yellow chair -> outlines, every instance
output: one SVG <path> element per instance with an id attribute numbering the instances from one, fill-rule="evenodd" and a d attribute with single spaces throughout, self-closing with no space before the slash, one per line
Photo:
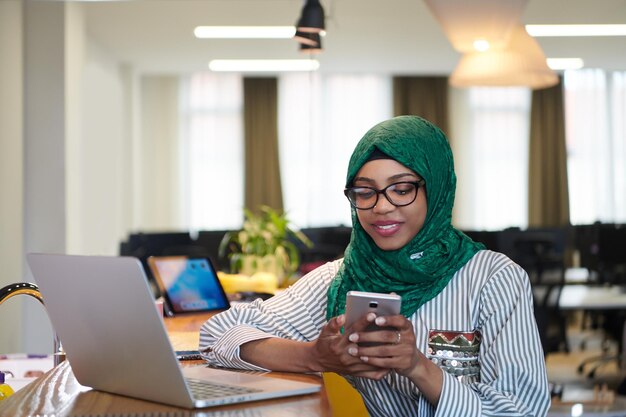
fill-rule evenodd
<path id="1" fill-rule="evenodd" d="M 368 417 L 369 415 L 360 394 L 342 377 L 336 373 L 328 372 L 324 372 L 323 377 L 324 385 L 328 400 L 332 411 L 332 415 L 338 417 Z"/>

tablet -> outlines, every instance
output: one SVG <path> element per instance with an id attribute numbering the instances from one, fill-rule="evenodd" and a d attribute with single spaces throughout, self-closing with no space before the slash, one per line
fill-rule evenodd
<path id="1" fill-rule="evenodd" d="M 154 256 L 148 258 L 148 265 L 164 299 L 164 309 L 167 315 L 172 316 L 177 314 L 228 309 L 230 305 L 213 266 L 207 258 L 189 258 L 185 256 Z"/>

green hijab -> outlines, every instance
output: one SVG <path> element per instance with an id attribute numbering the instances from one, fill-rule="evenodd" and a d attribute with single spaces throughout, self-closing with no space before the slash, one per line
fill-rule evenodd
<path id="1" fill-rule="evenodd" d="M 351 240 L 346 250 L 343 264 L 329 287 L 328 298 L 327 319 L 344 313 L 346 293 L 351 290 L 388 293 L 394 292 L 402 296 L 402 314 L 409 317 L 421 306 L 439 294 L 457 271 L 478 251 L 485 247 L 477 243 L 452 226 L 451 220 L 456 184 L 452 153 L 446 137 L 440 129 L 424 119 L 416 116 L 399 116 L 378 124 L 368 131 L 356 146 L 349 163 L 346 186 L 350 186 L 358 171 L 367 161 L 373 151 L 377 149 L 418 174 L 426 183 L 418 192 L 427 192 L 428 209 L 423 227 L 411 241 L 400 249 L 388 251 L 381 250 L 363 229 L 358 221 L 356 209 L 352 208 L 352 228 Z"/>

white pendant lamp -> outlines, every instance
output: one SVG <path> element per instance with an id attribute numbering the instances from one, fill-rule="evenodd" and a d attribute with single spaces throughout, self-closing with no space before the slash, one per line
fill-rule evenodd
<path id="1" fill-rule="evenodd" d="M 496 49 L 504 47 L 507 43 L 512 30 L 520 21 L 527 0 L 425 0 L 425 2 L 440 25 L 454 48 L 460 52 L 468 52 L 476 50 L 475 44 L 483 48 Z"/>
<path id="2" fill-rule="evenodd" d="M 510 34 L 509 42 L 504 49 L 492 49 L 482 52 L 467 52 L 461 58 L 456 68 L 449 78 L 449 84 L 459 87 L 480 86 L 525 86 L 534 89 L 540 89 L 558 84 L 558 75 L 548 67 L 545 55 L 536 40 L 527 33 L 523 25 L 517 23 Z"/>

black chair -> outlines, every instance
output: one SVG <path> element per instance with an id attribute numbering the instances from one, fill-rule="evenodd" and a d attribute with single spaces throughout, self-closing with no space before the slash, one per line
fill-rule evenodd
<path id="1" fill-rule="evenodd" d="M 524 230 L 512 228 L 503 230 L 498 236 L 498 249 L 527 271 L 532 284 L 563 284 L 565 271 L 565 252 L 567 236 L 567 230 L 563 228 L 532 228 Z"/>
<path id="2" fill-rule="evenodd" d="M 516 228 L 511 228 L 500 232 L 497 236 L 499 250 L 527 271 L 532 286 L 535 316 L 545 356 L 553 352 L 570 352 L 567 334 L 567 316 L 559 307 L 559 297 L 565 281 L 565 252 L 567 237 L 567 228 L 532 228 L 524 230 Z"/>
<path id="3" fill-rule="evenodd" d="M 301 229 L 301 232 L 305 234 L 312 242 L 313 246 L 309 248 L 299 242 L 295 242 L 301 257 L 301 263 L 304 265 L 312 263 L 321 263 L 331 261 L 342 257 L 350 241 L 352 228 L 345 226 L 332 226 L 328 227 L 314 227 Z"/>
<path id="4" fill-rule="evenodd" d="M 626 284 L 626 225 L 598 225 L 597 260 L 597 269 L 599 282 L 609 284 L 617 285 Z"/>
<path id="5" fill-rule="evenodd" d="M 130 234 L 127 240 L 120 243 L 120 247 L 119 252 L 121 256 L 130 256 L 135 257 L 141 261 L 155 297 L 161 296 L 158 286 L 149 269 L 147 259 L 151 256 L 189 255 L 192 251 L 196 254 L 195 242 L 192 238 L 189 232 L 156 232 L 154 233 L 140 233 Z"/>
<path id="6" fill-rule="evenodd" d="M 581 228 L 584 232 L 584 244 L 581 251 L 582 266 L 591 270 L 596 278 L 593 284 L 598 285 L 626 285 L 626 225 L 597 223 L 585 228 Z M 577 370 L 582 374 L 587 370 L 587 376 L 593 379 L 602 367 L 615 361 L 621 367 L 623 347 L 623 331 L 626 318 L 626 312 L 621 310 L 608 310 L 599 312 L 587 312 L 587 316 L 591 318 L 593 327 L 601 330 L 603 334 L 602 351 L 600 355 L 589 358 L 580 363 Z M 612 344 L 617 346 L 617 351 L 613 352 L 610 348 Z"/>
<path id="7" fill-rule="evenodd" d="M 211 230 L 209 231 L 200 231 L 195 242 L 199 246 L 205 249 L 209 258 L 213 263 L 216 269 L 224 271 L 229 270 L 230 267 L 228 257 L 228 250 L 223 256 L 219 256 L 219 248 L 224 236 L 230 231 L 226 230 Z"/>
<path id="8" fill-rule="evenodd" d="M 128 239 L 120 244 L 120 255 L 125 256 L 133 256 L 141 260 L 144 265 L 147 265 L 146 259 L 150 256 L 162 256 L 164 251 L 168 248 L 176 247 L 189 246 L 193 245 L 194 241 L 189 232 L 156 232 L 154 233 L 135 233 L 129 235 Z"/>
<path id="9" fill-rule="evenodd" d="M 475 241 L 484 244 L 487 249 L 495 251 L 500 251 L 498 244 L 499 244 L 499 240 L 498 235 L 502 232 L 498 231 L 493 231 L 463 230 L 463 233 Z"/>
<path id="10" fill-rule="evenodd" d="M 599 249 L 598 244 L 598 239 L 600 222 L 592 224 L 578 225 L 573 226 L 573 234 L 574 250 L 578 255 L 580 266 L 587 269 L 588 273 L 587 284 L 594 285 L 598 283 L 598 253 Z M 600 330 L 603 317 L 602 313 L 594 310 L 592 311 L 584 311 L 582 321 L 581 330 Z M 593 334 L 582 339 L 580 343 L 580 347 L 583 351 L 590 339 L 597 338 L 597 335 Z"/>
<path id="11" fill-rule="evenodd" d="M 556 284 L 537 284 L 532 287 L 533 292 L 534 312 L 540 338 L 545 356 L 552 352 L 570 352 L 567 337 L 567 318 L 563 312 L 559 307 L 559 300 L 563 284 L 558 283 Z"/>
<path id="12" fill-rule="evenodd" d="M 588 358 L 581 362 L 577 369 L 579 374 L 583 374 L 587 369 L 587 378 L 594 378 L 599 370 L 603 367 L 613 362 L 619 367 L 621 366 L 623 347 L 623 333 L 624 321 L 626 318 L 626 313 L 623 311 L 607 311 L 603 313 L 602 330 L 605 338 L 602 345 L 602 352 L 600 355 Z M 612 343 L 616 345 L 614 352 L 610 347 Z"/>

